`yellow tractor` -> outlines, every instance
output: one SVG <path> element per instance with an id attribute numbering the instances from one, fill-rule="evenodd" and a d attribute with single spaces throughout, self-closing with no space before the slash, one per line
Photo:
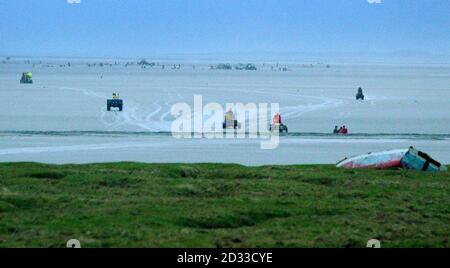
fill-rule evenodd
<path id="1" fill-rule="evenodd" d="M 20 83 L 25 84 L 32 84 L 33 82 L 32 77 L 32 73 L 30 72 L 23 72 L 20 82 Z"/>

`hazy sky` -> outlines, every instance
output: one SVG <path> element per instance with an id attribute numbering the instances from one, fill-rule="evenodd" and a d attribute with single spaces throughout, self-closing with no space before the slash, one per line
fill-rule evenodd
<path id="1" fill-rule="evenodd" d="M 293 52 L 297 53 L 312 52 L 326 53 L 333 52 L 369 52 L 414 51 L 438 54 L 450 54 L 450 0 L 226 0 L 82 0 L 77 4 L 69 4 L 70 0 L 0 0 L 0 55 L 59 56 L 117 56 L 132 57 L 172 54 L 244 53 Z"/>

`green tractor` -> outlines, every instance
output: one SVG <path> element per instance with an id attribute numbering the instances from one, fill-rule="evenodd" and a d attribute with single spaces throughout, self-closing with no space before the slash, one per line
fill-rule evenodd
<path id="1" fill-rule="evenodd" d="M 32 73 L 30 72 L 23 72 L 20 82 L 20 83 L 25 84 L 32 84 L 33 82 L 32 77 Z"/>

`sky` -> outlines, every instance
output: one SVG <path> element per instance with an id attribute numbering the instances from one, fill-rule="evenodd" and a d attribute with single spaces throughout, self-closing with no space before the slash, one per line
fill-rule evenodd
<path id="1" fill-rule="evenodd" d="M 405 53 L 450 55 L 450 0 L 0 0 L 0 55 L 99 57 L 135 57 L 180 54 L 226 54 L 315 53 Z"/>

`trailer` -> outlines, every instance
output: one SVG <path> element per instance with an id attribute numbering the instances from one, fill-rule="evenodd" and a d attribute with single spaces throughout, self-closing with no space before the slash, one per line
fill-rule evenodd
<path id="1" fill-rule="evenodd" d="M 276 124 L 271 124 L 270 126 L 270 130 L 271 132 L 275 132 L 284 133 L 282 132 L 288 133 L 288 128 L 285 124 L 279 123 L 274 123 Z"/>
<path id="2" fill-rule="evenodd" d="M 225 120 L 222 125 L 223 127 L 223 129 L 240 129 L 241 127 L 241 123 L 236 120 Z"/>

